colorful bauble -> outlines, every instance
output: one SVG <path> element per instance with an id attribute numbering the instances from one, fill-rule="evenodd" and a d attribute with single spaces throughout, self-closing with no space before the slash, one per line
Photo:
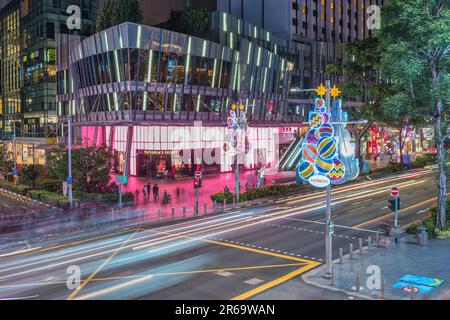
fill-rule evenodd
<path id="1" fill-rule="evenodd" d="M 315 134 L 316 134 L 316 129 L 313 129 L 309 130 L 306 136 L 306 142 L 309 144 L 317 144 L 318 140 Z"/>
<path id="2" fill-rule="evenodd" d="M 308 162 L 302 162 L 298 167 L 297 169 L 298 173 L 303 180 L 306 180 L 310 178 L 314 173 L 314 165 Z"/>
<path id="3" fill-rule="evenodd" d="M 334 133 L 334 129 L 332 125 L 328 124 L 323 124 L 321 127 L 316 130 L 316 137 L 321 138 L 332 137 Z"/>
<path id="4" fill-rule="evenodd" d="M 345 166 L 341 160 L 337 159 L 333 159 L 333 167 L 331 171 L 327 174 L 327 177 L 333 182 L 339 182 L 345 175 Z"/>
<path id="5" fill-rule="evenodd" d="M 315 110 L 319 112 L 321 111 L 319 110 L 323 110 L 326 106 L 326 101 L 324 99 L 320 98 L 316 98 L 315 101 Z"/>
<path id="6" fill-rule="evenodd" d="M 310 144 L 311 145 L 307 145 L 302 151 L 304 160 L 305 160 L 310 163 L 314 163 L 316 158 L 318 154 L 317 150 L 315 146 Z"/>
<path id="7" fill-rule="evenodd" d="M 319 156 L 316 159 L 315 164 L 317 171 L 322 174 L 326 174 L 332 170 L 333 166 L 333 160 L 331 159 L 324 159 Z"/>
<path id="8" fill-rule="evenodd" d="M 310 117 L 309 123 L 312 128 L 317 128 L 321 126 L 323 122 L 323 119 L 321 114 L 319 113 L 313 113 Z"/>
<path id="9" fill-rule="evenodd" d="M 317 148 L 319 156 L 324 159 L 330 159 L 334 157 L 336 153 L 336 142 L 333 138 L 329 137 L 325 137 L 327 138 L 322 138 L 318 143 L 318 148 Z"/>

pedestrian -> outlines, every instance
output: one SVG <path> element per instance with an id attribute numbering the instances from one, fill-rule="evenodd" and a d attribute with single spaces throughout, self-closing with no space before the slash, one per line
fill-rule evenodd
<path id="1" fill-rule="evenodd" d="M 229 193 L 230 191 L 228 187 L 229 186 L 225 186 L 224 191 L 225 194 Z"/>
<path id="2" fill-rule="evenodd" d="M 147 196 L 149 197 L 150 196 L 151 186 L 150 182 L 148 182 L 147 185 Z"/>
<path id="3" fill-rule="evenodd" d="M 176 190 L 176 198 L 178 202 L 180 201 L 181 193 L 180 187 L 177 187 Z"/>
<path id="4" fill-rule="evenodd" d="M 147 193 L 145 185 L 143 188 L 143 195 L 144 199 L 147 197 Z"/>
<path id="5" fill-rule="evenodd" d="M 136 188 L 135 193 L 135 200 L 138 201 L 139 199 L 139 190 L 140 189 Z"/>
<path id="6" fill-rule="evenodd" d="M 157 184 L 155 183 L 153 187 L 153 189 L 154 201 L 155 201 L 159 200 L 159 188 Z"/>

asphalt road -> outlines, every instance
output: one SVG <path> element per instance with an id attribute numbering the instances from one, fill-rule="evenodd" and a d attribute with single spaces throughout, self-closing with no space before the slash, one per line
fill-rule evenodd
<path id="1" fill-rule="evenodd" d="M 0 254 L 0 299 L 204 299 L 256 299 L 268 297 L 271 289 L 287 284 L 291 278 L 298 282 L 299 275 L 324 263 L 325 193 L 321 191 L 313 194 L 288 197 L 264 205 L 158 228 L 142 226 L 113 231 L 109 229 L 85 231 L 74 235 L 62 235 L 56 239 L 38 242 L 27 248 Z M 393 215 L 387 207 L 388 189 L 394 184 L 400 187 L 401 196 L 400 225 L 406 226 L 428 214 L 428 209 L 435 201 L 437 187 L 434 173 L 428 170 L 412 172 L 377 180 L 363 182 L 334 189 L 332 195 L 332 213 L 335 225 L 333 244 L 333 255 L 337 258 L 339 248 L 343 248 L 346 254 L 351 242 L 357 250 L 359 237 L 364 239 L 364 246 L 369 236 L 374 238 L 382 222 L 393 223 Z M 75 290 L 71 285 L 78 285 L 73 279 L 79 269 L 81 276 L 79 285 Z M 313 293 L 316 298 L 322 296 L 317 290 Z M 306 297 L 307 295 L 298 295 L 291 298 Z"/>

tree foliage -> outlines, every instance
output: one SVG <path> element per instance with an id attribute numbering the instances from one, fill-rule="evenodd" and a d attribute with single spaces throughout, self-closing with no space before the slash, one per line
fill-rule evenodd
<path id="1" fill-rule="evenodd" d="M 191 8 L 190 7 L 182 11 L 171 11 L 170 18 L 167 22 L 161 25 L 161 27 L 170 30 L 190 35 L 201 38 L 207 37 L 209 32 L 210 20 L 209 12 L 205 9 Z"/>
<path id="2" fill-rule="evenodd" d="M 126 22 L 143 23 L 143 14 L 138 0 L 105 0 L 100 7 L 97 16 L 96 24 L 96 28 L 97 32 L 117 25 L 121 23 Z"/>
<path id="3" fill-rule="evenodd" d="M 108 187 L 110 182 L 112 166 L 112 153 L 110 149 L 105 146 L 98 147 L 91 146 L 72 149 L 72 172 L 74 188 L 79 191 L 100 193 L 108 191 Z M 50 173 L 57 177 L 62 181 L 66 181 L 68 174 L 68 151 L 63 145 L 46 153 L 47 166 Z"/>
<path id="4" fill-rule="evenodd" d="M 27 165 L 22 168 L 22 169 L 20 173 L 21 174 L 22 182 L 25 184 L 30 185 L 34 187 L 35 186 L 35 182 L 38 177 L 44 175 L 45 173 L 45 167 L 40 165 Z"/>
<path id="5" fill-rule="evenodd" d="M 445 121 L 449 113 L 450 97 L 450 0 L 390 0 L 382 7 L 381 28 L 376 34 L 380 40 L 383 57 L 381 63 L 386 77 L 392 81 L 397 94 L 388 99 L 385 103 L 390 109 L 393 105 L 396 111 L 404 113 L 405 103 L 412 106 L 413 111 L 421 114 L 421 120 L 434 124 L 436 145 L 438 153 L 439 173 L 438 183 L 439 187 L 437 225 L 440 230 L 445 227 L 446 176 L 447 172 L 446 157 L 444 146 L 444 135 Z"/>
<path id="6" fill-rule="evenodd" d="M 3 144 L 0 148 L 0 173 L 4 175 L 6 174 L 10 174 L 11 173 L 13 168 L 14 168 L 14 162 L 12 153 L 8 151 L 7 147 Z"/>
<path id="7" fill-rule="evenodd" d="M 361 141 L 368 131 L 368 130 L 376 120 L 383 121 L 385 118 L 385 111 L 382 107 L 382 102 L 386 95 L 390 93 L 388 84 L 380 76 L 380 65 L 381 57 L 380 42 L 375 37 L 362 40 L 358 40 L 351 43 L 341 44 L 342 60 L 333 64 L 328 64 L 326 71 L 329 75 L 333 75 L 344 78 L 344 82 L 340 86 L 342 90 L 343 98 L 354 101 L 362 98 L 362 105 L 357 107 L 345 108 L 349 115 L 349 120 L 353 122 L 368 121 L 364 124 L 353 123 L 347 126 L 350 132 L 355 139 L 356 143 L 356 156 L 359 160 L 360 170 L 362 170 L 364 164 L 361 149 Z"/>

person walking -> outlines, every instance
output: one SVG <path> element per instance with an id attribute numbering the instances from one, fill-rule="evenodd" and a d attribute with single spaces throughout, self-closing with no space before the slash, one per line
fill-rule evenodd
<path id="1" fill-rule="evenodd" d="M 180 201 L 181 193 L 180 187 L 177 187 L 176 190 L 176 199 L 178 203 Z"/>
<path id="2" fill-rule="evenodd" d="M 157 184 L 155 183 L 153 187 L 153 189 L 154 201 L 155 201 L 159 200 L 159 188 Z"/>
<path id="3" fill-rule="evenodd" d="M 149 197 L 150 196 L 151 186 L 150 182 L 148 182 L 147 185 L 147 196 Z"/>

